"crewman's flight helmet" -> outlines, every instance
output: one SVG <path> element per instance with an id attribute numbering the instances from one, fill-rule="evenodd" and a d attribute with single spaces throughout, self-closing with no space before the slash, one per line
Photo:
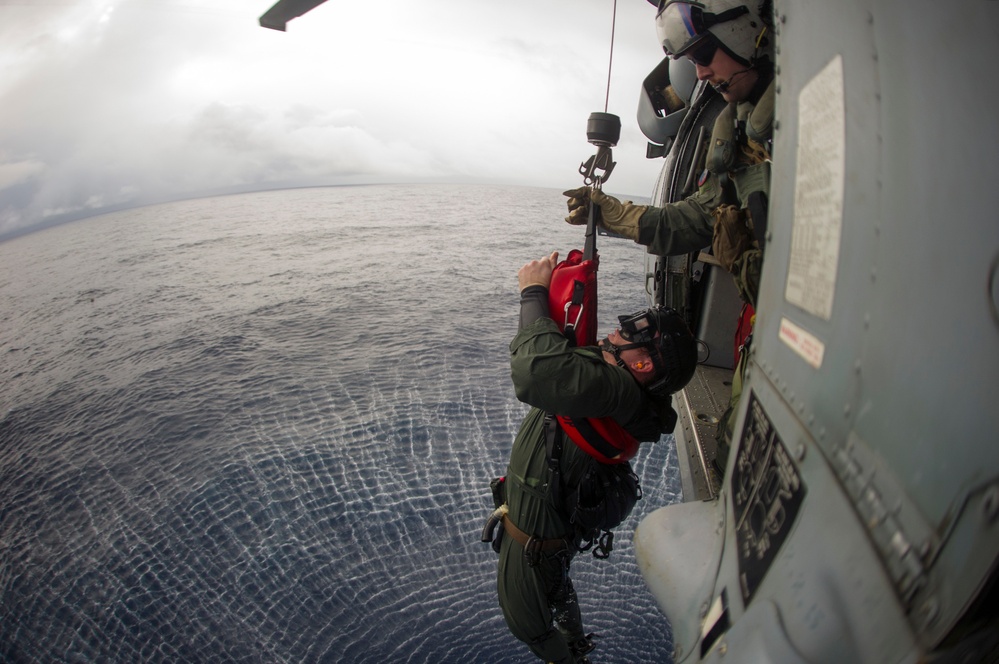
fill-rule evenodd
<path id="1" fill-rule="evenodd" d="M 619 319 L 621 336 L 630 343 L 623 346 L 615 346 L 605 340 L 603 348 L 614 355 L 620 363 L 619 351 L 630 348 L 647 347 L 655 370 L 653 381 L 646 385 L 646 389 L 657 395 L 669 395 L 681 389 L 692 379 L 697 363 L 697 342 L 681 315 L 672 308 L 656 306 Z"/>
<path id="2" fill-rule="evenodd" d="M 657 33 L 665 51 L 675 59 L 696 52 L 697 48 L 714 42 L 733 58 L 748 67 L 753 65 L 767 50 L 769 39 L 767 24 L 758 13 L 759 0 L 660 0 L 656 19 Z"/>

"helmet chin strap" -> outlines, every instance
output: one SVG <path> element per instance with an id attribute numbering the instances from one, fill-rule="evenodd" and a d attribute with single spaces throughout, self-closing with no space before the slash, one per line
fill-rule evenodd
<path id="1" fill-rule="evenodd" d="M 619 347 L 611 342 L 606 337 L 598 343 L 601 350 L 610 353 L 615 359 L 617 365 L 624 369 L 628 369 L 626 362 L 620 357 L 621 351 L 640 346 L 639 344 L 629 344 Z"/>

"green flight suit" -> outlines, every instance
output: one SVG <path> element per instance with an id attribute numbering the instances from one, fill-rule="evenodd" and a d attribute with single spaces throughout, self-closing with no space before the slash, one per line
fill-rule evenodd
<path id="1" fill-rule="evenodd" d="M 775 82 L 768 73 L 748 100 L 729 104 L 716 119 L 705 161 L 705 174 L 697 192 L 685 199 L 659 207 L 648 207 L 639 220 L 637 242 L 648 247 L 649 253 L 664 256 L 694 252 L 713 244 L 716 221 L 723 217 L 721 208 L 727 204 L 747 212 L 751 195 L 758 192 L 769 198 L 771 165 L 769 154 L 774 122 Z M 747 238 L 747 247 L 733 255 L 738 255 L 729 268 L 741 299 L 756 308 L 763 253 L 753 231 L 744 227 L 738 230 Z M 718 429 L 718 462 L 724 468 L 733 433 L 734 413 L 740 397 L 745 363 L 744 359 L 737 368 L 731 400 Z M 743 215 L 737 223 L 743 227 L 749 215 Z M 715 256 L 725 253 L 715 244 Z M 736 127 L 740 127 L 741 135 L 736 134 Z"/>
<path id="2" fill-rule="evenodd" d="M 735 121 L 742 123 L 746 137 L 767 149 L 772 138 L 775 85 L 771 79 L 758 97 L 729 105 L 716 120 L 705 165 L 707 173 L 697 192 L 683 200 L 660 207 L 648 207 L 639 220 L 637 243 L 647 246 L 649 253 L 663 256 L 684 254 L 700 250 L 712 244 L 715 209 L 728 202 L 742 208 L 747 207 L 749 195 L 758 191 L 769 195 L 770 165 L 768 160 L 760 161 L 759 155 L 741 148 L 740 143 L 733 135 Z M 726 178 L 732 182 L 732 188 L 726 189 L 721 182 Z"/>
<path id="3" fill-rule="evenodd" d="M 613 417 L 640 441 L 657 441 L 661 434 L 672 431 L 676 416 L 669 404 L 669 397 L 654 400 L 626 370 L 606 362 L 597 348 L 571 348 L 553 320 L 544 316 L 523 326 L 510 344 L 512 377 L 517 397 L 532 407 L 522 423 L 512 449 L 505 486 L 509 517 L 521 531 L 540 539 L 568 538 L 571 542 L 565 549 L 542 555 L 538 566 L 529 567 L 522 545 L 508 535 L 503 538 L 499 559 L 498 594 L 504 616 L 513 635 L 525 642 L 538 657 L 549 662 L 575 662 L 568 645 L 584 637 L 576 595 L 568 575 L 570 561 L 575 553 L 575 534 L 563 506 L 556 503 L 549 485 L 544 419 L 546 411 L 576 417 Z M 591 459 L 560 430 L 563 439 L 561 463 L 563 486 L 574 486 L 582 476 Z"/>

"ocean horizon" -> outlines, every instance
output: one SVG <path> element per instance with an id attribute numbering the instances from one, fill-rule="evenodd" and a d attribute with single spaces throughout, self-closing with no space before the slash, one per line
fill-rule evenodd
<path id="1" fill-rule="evenodd" d="M 518 326 L 517 269 L 530 259 L 583 246 L 583 228 L 567 226 L 561 190 L 500 185 L 372 185 L 274 190 L 171 202 L 82 219 L 0 242 L 0 291 L 6 304 L 0 316 L 0 660 L 14 662 L 531 662 L 532 655 L 507 632 L 495 594 L 496 555 L 478 537 L 490 509 L 489 480 L 504 473 L 512 439 L 527 408 L 516 399 L 510 382 L 508 345 Z M 608 562 L 580 553 L 572 570 L 587 630 L 600 634 L 594 662 L 669 662 L 673 651 L 669 625 L 640 579 L 630 537 L 643 514 L 681 499 L 672 437 L 643 447 L 634 463 L 645 497 L 620 528 Z M 600 237 L 600 333 L 616 324 L 616 316 L 646 307 L 644 249 L 627 240 Z"/>

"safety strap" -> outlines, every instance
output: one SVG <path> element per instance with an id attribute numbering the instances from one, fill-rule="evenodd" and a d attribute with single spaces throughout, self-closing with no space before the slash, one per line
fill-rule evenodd
<path id="1" fill-rule="evenodd" d="M 546 440 L 546 449 L 549 472 L 549 481 L 551 485 L 551 493 L 557 505 L 562 505 L 562 487 L 560 467 L 560 462 L 563 446 L 562 438 L 559 434 L 559 421 L 553 413 L 546 413 L 544 424 Z M 610 531 L 604 531 L 591 539 L 585 546 L 575 545 L 578 551 L 588 551 L 593 545 L 597 545 L 593 552 L 594 557 L 601 559 L 607 559 L 613 549 L 614 534 Z M 525 556 L 531 566 L 535 566 L 542 545 L 536 540 L 532 540 L 525 549 Z"/>

